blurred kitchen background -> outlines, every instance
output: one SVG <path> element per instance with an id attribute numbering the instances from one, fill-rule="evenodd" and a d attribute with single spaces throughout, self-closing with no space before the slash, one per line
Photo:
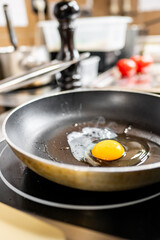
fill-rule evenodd
<path id="1" fill-rule="evenodd" d="M 123 16 L 130 16 L 134 19 L 132 24 L 136 24 L 139 28 L 144 27 L 144 29 L 147 33 L 147 35 L 155 36 L 156 35 L 160 35 L 160 4 L 158 0 L 152 0 L 154 1 L 146 0 L 77 0 L 81 10 L 81 16 L 93 17 L 104 16 L 114 16 L 118 15 Z M 7 46 L 10 44 L 6 27 L 4 21 L 2 5 L 6 3 L 10 5 L 10 10 L 13 22 L 16 32 L 18 40 L 20 45 L 34 45 L 36 42 L 35 37 L 35 33 L 37 26 L 38 21 L 44 20 L 48 20 L 53 19 L 53 8 L 56 1 L 52 0 L 1 0 L 0 5 L 0 11 L 1 15 L 0 22 L 0 46 Z"/>
<path id="2" fill-rule="evenodd" d="M 75 44 L 80 53 L 88 51 L 92 54 L 89 59 L 82 61 L 81 66 L 83 78 L 83 85 L 87 86 L 99 75 L 99 85 L 92 85 L 90 86 L 106 87 L 114 80 L 107 74 L 111 74 L 107 70 L 114 67 L 119 59 L 124 58 L 129 58 L 135 54 L 151 55 L 155 63 L 160 63 L 160 0 L 76 0 L 80 8 L 80 15 L 75 24 Z M 55 5 L 58 1 L 50 0 L 0 0 L 0 7 L 0 80 L 10 76 L 20 74 L 26 71 L 55 59 L 60 47 L 60 37 L 57 29 L 58 23 L 53 13 Z M 4 8 L 4 4 L 8 4 L 8 10 L 10 21 L 14 31 L 13 41 L 9 36 L 9 30 L 7 26 Z M 15 50 L 17 48 L 21 51 L 21 56 L 15 56 Z M 21 62 L 21 66 L 17 66 L 16 59 Z M 48 85 L 48 78 L 43 83 Z M 107 75 L 107 83 L 103 81 Z M 14 50 L 14 55 L 10 54 Z M 157 72 L 158 67 L 155 68 Z M 9 54 L 11 55 L 8 60 Z"/>
<path id="3" fill-rule="evenodd" d="M 90 57 L 80 62 L 82 87 L 87 88 L 99 88 L 101 89 L 111 87 L 124 87 L 146 91 L 160 93 L 160 0 L 77 0 L 80 10 L 80 15 L 75 21 L 75 33 L 74 38 L 76 47 L 80 53 L 86 52 L 90 52 Z M 10 110 L 19 105 L 38 96 L 53 93 L 59 90 L 54 75 L 45 76 L 40 79 L 36 77 L 34 82 L 23 87 L 19 87 L 14 91 L 10 91 L 2 94 L 2 86 L 3 80 L 9 77 L 17 76 L 42 65 L 46 64 L 55 59 L 60 49 L 60 40 L 59 33 L 57 29 L 58 23 L 53 13 L 55 5 L 58 1 L 50 0 L 1 0 L 0 3 L 0 115 L 0 125 Z M 132 78 L 121 78 L 116 66 L 117 62 L 123 58 L 128 58 L 137 55 L 150 55 L 153 59 L 154 63 L 150 72 L 146 74 L 138 74 Z"/>

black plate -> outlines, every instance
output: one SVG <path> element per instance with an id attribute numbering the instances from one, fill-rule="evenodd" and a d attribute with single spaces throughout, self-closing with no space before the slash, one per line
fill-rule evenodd
<path id="1" fill-rule="evenodd" d="M 21 196 L 35 202 L 50 206 L 68 209 L 94 210 L 103 209 L 108 209 L 122 207 L 131 205 L 143 202 L 151 199 L 160 195 L 160 183 L 155 184 L 150 186 L 133 190 L 122 191 L 116 192 L 95 192 L 79 190 L 63 186 L 50 181 L 38 175 L 26 167 L 15 155 L 12 151 L 10 147 L 6 143 L 1 153 L 0 158 L 0 175 L 2 180 L 8 187 Z"/>

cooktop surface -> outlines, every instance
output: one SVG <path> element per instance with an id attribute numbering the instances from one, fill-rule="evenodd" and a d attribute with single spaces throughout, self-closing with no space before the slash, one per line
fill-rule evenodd
<path id="1" fill-rule="evenodd" d="M 133 190 L 117 192 L 93 192 L 74 189 L 57 184 L 41 177 L 27 168 L 15 155 L 5 141 L 0 143 L 0 195 L 0 201 L 19 209 L 45 217 L 81 226 L 128 239 L 159 239 L 160 237 L 159 221 L 157 216 L 160 214 L 159 202 L 160 204 L 160 183 L 155 184 L 147 187 Z"/>
<path id="2" fill-rule="evenodd" d="M 99 231 L 122 238 L 129 239 L 160 239 L 160 221 L 158 217 L 160 214 L 160 183 L 159 183 L 142 188 L 128 191 L 114 192 L 92 192 L 79 190 L 66 187 L 52 182 L 39 176 L 30 170 L 15 156 L 10 148 L 5 141 L 2 141 L 4 138 L 0 128 L 0 201 L 8 205 L 27 212 L 52 219 Z M 46 86 L 42 88 L 25 89 L 12 92 L 8 94 L 0 94 L 0 101 L 1 105 L 0 112 L 0 125 L 1 127 L 5 118 L 12 109 L 27 101 L 34 99 L 36 97 L 42 96 L 60 91 L 52 86 Z"/>
<path id="3" fill-rule="evenodd" d="M 11 149 L 6 143 L 0 155 L 1 159 L 0 174 L 2 181 L 13 191 L 17 193 L 17 194 L 30 200 L 47 206 L 57 207 L 66 209 L 87 210 L 107 209 L 118 208 L 132 205 L 140 203 L 151 199 L 160 195 L 160 184 L 158 183 L 151 186 L 146 187 L 139 189 L 125 191 L 111 192 L 99 192 L 85 191 L 71 188 L 63 186 L 59 184 L 54 183 L 38 175 L 26 167 L 15 155 Z"/>

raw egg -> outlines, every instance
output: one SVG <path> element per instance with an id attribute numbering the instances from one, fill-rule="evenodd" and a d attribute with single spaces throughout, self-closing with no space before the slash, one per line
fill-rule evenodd
<path id="1" fill-rule="evenodd" d="M 117 134 L 109 128 L 87 127 L 82 128 L 81 132 L 75 131 L 72 132 L 67 135 L 67 139 L 71 152 L 73 156 L 76 160 L 85 162 L 92 166 L 104 166 L 109 167 L 118 166 L 116 167 L 125 166 L 129 166 L 138 165 L 144 162 L 148 158 L 149 154 L 149 147 L 146 141 L 144 141 L 140 138 L 132 136 L 128 136 L 126 133 L 121 134 Z"/>

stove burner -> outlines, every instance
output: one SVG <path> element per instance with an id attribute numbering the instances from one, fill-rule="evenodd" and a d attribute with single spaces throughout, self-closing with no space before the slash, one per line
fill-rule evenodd
<path id="1" fill-rule="evenodd" d="M 2 151 L 0 157 L 0 176 L 3 182 L 12 190 L 21 196 L 35 202 L 49 206 L 67 209 L 86 210 L 92 210 L 109 209 L 123 207 L 132 205 L 146 201 L 156 197 L 160 195 L 160 183 L 159 183 L 142 188 L 133 190 L 122 191 L 116 192 L 95 192 L 79 190 L 63 186 L 52 182 L 40 176 L 33 172 L 24 165 L 15 155 L 7 144 L 5 142 L 5 146 Z"/>

